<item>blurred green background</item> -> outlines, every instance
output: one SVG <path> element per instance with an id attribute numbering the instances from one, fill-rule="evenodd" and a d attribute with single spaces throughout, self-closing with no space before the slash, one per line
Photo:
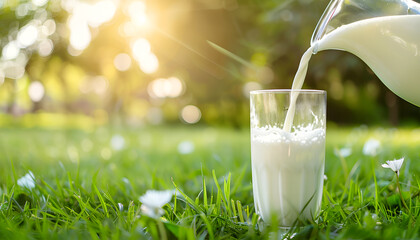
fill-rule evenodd
<path id="1" fill-rule="evenodd" d="M 90 1 L 68 0 L 0 0 L 0 45 L 1 49 L 0 70 L 0 126 L 52 127 L 73 126 L 88 128 L 110 124 L 125 126 L 135 126 L 170 124 L 199 124 L 240 128 L 247 128 L 249 124 L 249 91 L 255 89 L 290 88 L 302 54 L 309 46 L 312 33 L 328 2 L 324 0 L 176 0 L 104 0 Z M 304 88 L 324 89 L 328 91 L 328 120 L 340 124 L 415 125 L 420 117 L 419 109 L 396 96 L 385 87 L 365 64 L 355 56 L 340 51 L 327 51 L 316 54 L 311 60 Z"/>

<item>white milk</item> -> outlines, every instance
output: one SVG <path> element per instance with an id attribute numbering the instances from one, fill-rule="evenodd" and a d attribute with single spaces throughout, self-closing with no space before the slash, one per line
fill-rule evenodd
<path id="1" fill-rule="evenodd" d="M 310 47 L 304 54 L 301 59 L 298 69 L 298 70 L 294 78 L 292 86 L 292 90 L 298 90 L 302 89 L 302 88 L 307 71 L 309 62 L 313 53 L 313 48 L 315 47 Z M 283 128 L 284 131 L 289 132 L 290 132 L 292 127 L 294 114 L 295 114 L 295 103 L 299 94 L 295 92 L 291 92 L 291 96 L 289 108 L 287 112 Z"/>
<path id="2" fill-rule="evenodd" d="M 290 133 L 279 128 L 251 129 L 251 138 L 252 174 L 255 209 L 265 222 L 271 222 L 273 214 L 277 217 L 281 226 L 292 226 L 298 218 L 302 220 L 307 219 L 311 219 L 316 216 L 319 212 L 322 197 L 325 151 L 325 129 L 305 130 L 300 130 Z"/>

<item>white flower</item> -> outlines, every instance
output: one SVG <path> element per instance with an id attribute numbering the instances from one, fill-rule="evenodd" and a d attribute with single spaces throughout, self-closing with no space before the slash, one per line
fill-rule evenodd
<path id="1" fill-rule="evenodd" d="M 31 189 L 35 187 L 35 182 L 34 180 L 35 178 L 32 172 L 30 170 L 26 175 L 17 180 L 17 184 L 22 187 L 27 187 L 25 188 Z"/>
<path id="2" fill-rule="evenodd" d="M 119 211 L 123 211 L 123 204 L 122 203 L 118 203 L 118 207 Z"/>
<path id="3" fill-rule="evenodd" d="M 130 185 L 131 184 L 129 179 L 125 177 L 123 177 L 122 180 L 124 183 Z"/>
<path id="4" fill-rule="evenodd" d="M 363 150 L 363 154 L 367 156 L 376 156 L 378 154 L 381 144 L 378 140 L 371 138 L 364 144 Z"/>
<path id="5" fill-rule="evenodd" d="M 335 150 L 334 152 L 337 157 L 341 157 L 345 158 L 351 155 L 352 153 L 352 148 L 348 147 L 345 147 L 338 150 Z"/>
<path id="6" fill-rule="evenodd" d="M 390 168 L 392 170 L 397 173 L 398 177 L 399 175 L 399 171 L 404 161 L 404 158 L 401 158 L 401 159 L 389 161 L 386 161 L 386 164 L 382 164 L 382 167 L 386 168 Z"/>
<path id="7" fill-rule="evenodd" d="M 121 137 L 123 136 L 116 134 L 118 135 L 114 135 L 111 139 L 111 146 L 114 150 L 119 151 L 123 149 L 125 145 L 125 141 L 124 137 Z"/>
<path id="8" fill-rule="evenodd" d="M 179 153 L 184 155 L 189 154 L 193 152 L 195 147 L 193 142 L 189 141 L 181 141 L 183 142 L 179 143 L 178 147 L 178 151 Z"/>
<path id="9" fill-rule="evenodd" d="M 142 204 L 141 209 L 144 214 L 149 216 L 150 217 L 154 218 L 158 218 L 162 216 L 164 214 L 164 210 L 162 208 L 165 204 L 169 203 L 174 193 L 174 191 L 170 190 L 162 191 L 152 190 L 148 190 L 144 195 L 139 198 L 139 200 Z"/>

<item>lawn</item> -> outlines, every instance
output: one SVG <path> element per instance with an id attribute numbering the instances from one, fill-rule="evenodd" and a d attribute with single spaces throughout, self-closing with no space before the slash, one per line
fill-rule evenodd
<path id="1" fill-rule="evenodd" d="M 109 127 L 92 130 L 56 130 L 40 128 L 2 128 L 0 136 L 0 239 L 7 239 L 137 239 L 141 238 L 172 239 L 289 238 L 298 239 L 371 239 L 420 238 L 419 198 L 420 148 L 420 129 L 368 128 L 364 126 L 349 128 L 330 127 L 327 132 L 326 168 L 321 216 L 302 227 L 278 231 L 277 227 L 264 225 L 254 211 L 252 192 L 249 131 L 224 128 L 196 127 L 168 127 L 136 128 L 138 129 Z M 154 217 L 143 208 L 139 198 L 151 189 L 162 190 L 177 190 L 169 203 L 163 206 L 163 212 Z M 409 209 L 403 207 L 396 185 L 396 173 L 381 166 L 386 160 L 406 157 L 400 173 L 402 195 Z M 380 147 L 370 155 L 363 153 L 363 147 L 370 138 L 379 141 Z"/>

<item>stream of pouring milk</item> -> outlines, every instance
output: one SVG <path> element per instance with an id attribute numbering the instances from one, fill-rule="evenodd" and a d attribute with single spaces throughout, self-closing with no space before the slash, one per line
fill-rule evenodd
<path id="1" fill-rule="evenodd" d="M 257 213 L 266 221 L 270 222 L 273 213 L 277 214 L 280 224 L 284 226 L 292 226 L 298 217 L 302 219 L 310 219 L 319 212 L 322 194 L 325 152 L 325 131 L 321 129 L 308 129 L 304 131 L 298 126 L 291 133 L 298 94 L 294 92 L 290 98 L 290 104 L 283 128 L 273 127 L 261 129 L 252 129 L 251 145 L 254 200 Z M 420 16 L 412 15 L 404 16 L 379 17 L 352 23 L 336 29 L 311 46 L 304 54 L 294 79 L 292 89 L 297 90 L 301 89 L 304 81 L 310 59 L 313 52 L 330 49 L 345 50 L 361 58 L 379 77 L 390 89 L 403 98 L 415 104 L 420 106 L 420 94 L 418 90 L 420 82 Z"/>

